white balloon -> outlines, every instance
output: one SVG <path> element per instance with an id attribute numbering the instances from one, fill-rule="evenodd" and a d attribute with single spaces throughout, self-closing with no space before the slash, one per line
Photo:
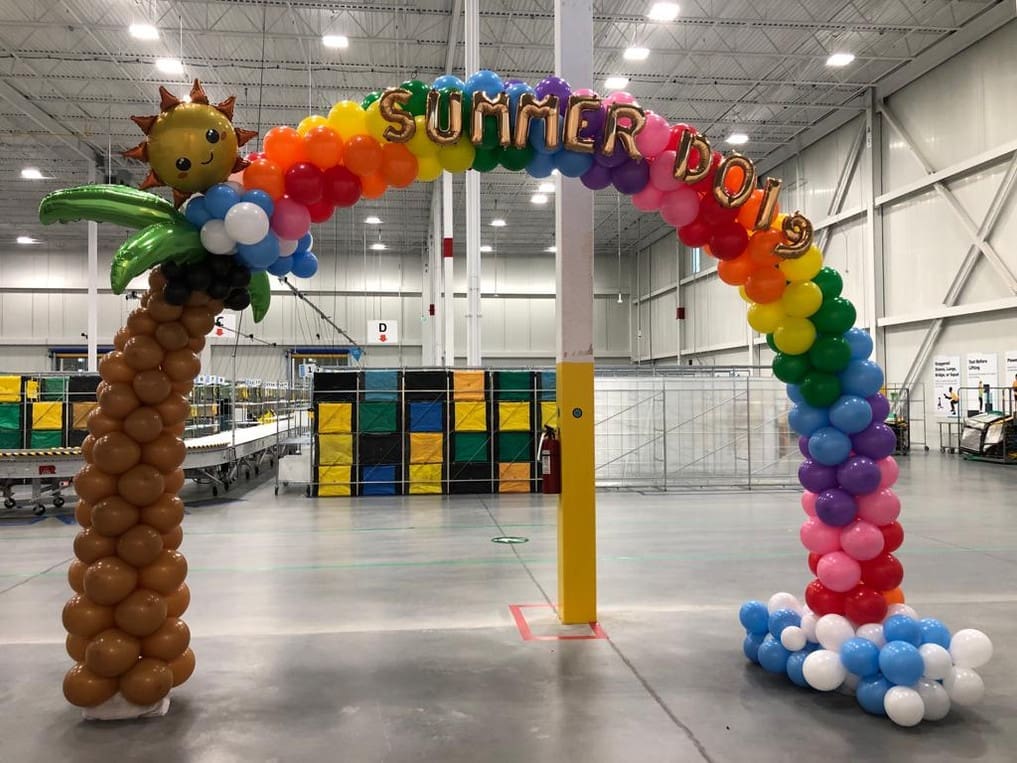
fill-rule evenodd
<path id="1" fill-rule="evenodd" d="M 915 609 L 906 604 L 893 604 L 888 607 L 886 618 L 896 615 L 904 615 L 918 621 L 919 616 Z"/>
<path id="2" fill-rule="evenodd" d="M 924 663 L 924 677 L 933 680 L 943 680 L 949 675 L 953 668 L 953 662 L 949 653 L 946 649 L 937 644 L 928 643 L 919 647 L 919 651 Z"/>
<path id="3" fill-rule="evenodd" d="M 201 228 L 200 237 L 203 247 L 211 253 L 224 255 L 231 254 L 235 251 L 235 241 L 226 231 L 224 221 L 213 219 L 206 222 Z"/>
<path id="4" fill-rule="evenodd" d="M 807 683 L 812 687 L 820 691 L 831 691 L 837 688 L 846 680 L 847 672 L 841 661 L 840 656 L 837 652 L 824 649 L 820 649 L 809 654 L 803 662 L 803 675 Z"/>
<path id="5" fill-rule="evenodd" d="M 813 612 L 807 611 L 802 615 L 800 627 L 804 633 L 808 641 L 817 642 L 816 635 L 816 627 L 819 617 Z"/>
<path id="6" fill-rule="evenodd" d="M 844 643 L 855 636 L 855 629 L 845 617 L 838 615 L 825 615 L 818 620 L 816 627 L 816 637 L 824 649 L 838 652 Z"/>
<path id="7" fill-rule="evenodd" d="M 917 725 L 923 718 L 925 710 L 923 699 L 916 690 L 901 686 L 894 686 L 886 694 L 884 698 L 884 709 L 891 720 L 898 725 L 908 727 Z"/>
<path id="8" fill-rule="evenodd" d="M 279 239 L 280 255 L 281 257 L 290 256 L 295 252 L 298 244 L 298 240 L 288 239 Z"/>
<path id="9" fill-rule="evenodd" d="M 938 681 L 927 679 L 920 679 L 913 687 L 922 698 L 925 710 L 923 716 L 924 720 L 936 721 L 944 718 L 949 713 L 951 702 L 948 693 Z"/>
<path id="10" fill-rule="evenodd" d="M 784 592 L 779 592 L 770 597 L 768 604 L 768 612 L 771 613 L 781 609 L 789 609 L 799 613 L 802 611 L 802 605 L 795 596 L 790 593 Z"/>
<path id="11" fill-rule="evenodd" d="M 943 685 L 951 700 L 958 705 L 973 705 L 981 700 L 985 690 L 984 683 L 980 675 L 972 669 L 966 668 L 954 668 L 944 681 Z"/>
<path id="12" fill-rule="evenodd" d="M 792 626 L 787 626 L 781 633 L 780 641 L 783 647 L 789 651 L 794 652 L 804 649 L 807 639 L 802 627 Z"/>
<path id="13" fill-rule="evenodd" d="M 250 202 L 240 202 L 231 207 L 226 214 L 224 221 L 226 233 L 238 243 L 248 245 L 257 243 L 266 237 L 269 231 L 270 222 L 267 213 L 259 206 Z"/>
<path id="14" fill-rule="evenodd" d="M 885 646 L 886 641 L 882 625 L 877 623 L 869 623 L 861 626 L 857 629 L 856 634 L 859 638 L 864 638 L 875 644 L 879 647 Z"/>
<path id="15" fill-rule="evenodd" d="M 984 632 L 973 629 L 963 629 L 956 632 L 951 639 L 949 651 L 955 665 L 962 668 L 978 668 L 988 663 L 993 654 L 993 646 L 991 640 Z"/>

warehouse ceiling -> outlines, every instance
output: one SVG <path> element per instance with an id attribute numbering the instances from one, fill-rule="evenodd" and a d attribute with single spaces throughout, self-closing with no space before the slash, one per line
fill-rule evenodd
<path id="1" fill-rule="evenodd" d="M 141 135 L 128 116 L 152 113 L 160 84 L 181 93 L 187 79 L 201 78 L 213 99 L 237 94 L 236 125 L 265 131 L 275 124 L 295 125 L 310 113 L 326 113 L 331 103 L 415 78 L 429 82 L 444 72 L 464 73 L 462 0 L 351 2 L 148 0 L 0 0 L 0 252 L 12 251 L 17 236 L 32 236 L 51 248 L 84 248 L 84 226 L 44 229 L 35 222 L 35 208 L 44 192 L 88 181 L 90 165 L 98 166 L 98 176 L 128 172 L 134 185 L 144 177 L 144 168 L 121 161 L 119 152 L 136 144 Z M 742 152 L 764 160 L 831 115 L 859 113 L 865 91 L 998 5 L 992 0 L 683 0 L 673 21 L 655 21 L 647 16 L 655 0 L 595 0 L 595 83 L 580 83 L 604 91 L 607 76 L 623 76 L 642 105 L 676 121 L 690 122 L 719 143 L 734 131 L 749 136 Z M 554 69 L 553 4 L 548 0 L 481 0 L 480 59 L 484 67 L 534 84 Z M 393 251 L 423 251 L 429 226 L 432 185 L 416 184 L 341 212 L 316 231 L 318 254 L 345 256 L 381 239 Z M 534 179 L 500 170 L 482 177 L 484 240 L 499 256 L 544 252 L 553 241 L 553 204 L 533 206 Z M 597 193 L 597 252 L 627 251 L 659 225 L 608 190 Z M 139 40 L 127 31 L 132 22 L 153 24 L 159 39 Z M 164 75 L 155 64 L 162 57 L 182 60 L 183 75 Z M 123 238 L 123 230 L 103 230 L 101 246 L 112 250 Z M 831 53 L 853 53 L 854 61 L 840 69 L 826 65 Z M 344 35 L 350 42 L 345 50 L 323 46 L 322 35 Z M 650 50 L 645 61 L 628 61 L 623 52 L 633 46 Z M 25 167 L 39 168 L 44 180 L 21 179 Z M 368 214 L 382 218 L 383 226 L 364 226 Z M 504 229 L 486 225 L 495 216 L 508 220 Z M 462 220 L 462 182 L 457 185 L 458 220 Z"/>

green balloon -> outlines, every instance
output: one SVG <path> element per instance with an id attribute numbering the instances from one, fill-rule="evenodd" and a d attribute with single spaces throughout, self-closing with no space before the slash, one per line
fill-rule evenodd
<path id="1" fill-rule="evenodd" d="M 426 112 L 426 107 L 427 97 L 430 87 L 421 81 L 417 80 L 409 80 L 403 82 L 400 87 L 411 92 L 411 98 L 404 108 L 415 116 L 423 116 Z"/>
<path id="2" fill-rule="evenodd" d="M 775 357 L 772 364 L 774 375 L 782 381 L 788 384 L 801 384 L 813 368 L 806 355 L 790 355 L 779 352 Z"/>
<path id="3" fill-rule="evenodd" d="M 530 162 L 533 156 L 534 150 L 528 146 L 522 149 L 512 148 L 507 148 L 502 151 L 500 159 L 501 165 L 510 171 L 517 172 L 523 170 Z"/>
<path id="4" fill-rule="evenodd" d="M 806 402 L 811 406 L 818 408 L 827 408 L 837 401 L 841 394 L 841 383 L 836 375 L 814 370 L 808 373 L 800 385 L 800 391 Z"/>
<path id="5" fill-rule="evenodd" d="M 204 260 L 208 255 L 201 242 L 199 231 L 192 224 L 185 222 L 161 222 L 150 225 L 135 233 L 123 243 L 114 256 L 110 272 L 111 286 L 115 294 L 121 294 L 132 279 L 167 260 L 171 260 L 180 264 L 189 264 Z"/>
<path id="6" fill-rule="evenodd" d="M 365 96 L 361 102 L 361 108 L 365 110 L 374 102 L 379 100 L 382 94 L 381 91 L 376 90 L 369 93 Z"/>
<path id="7" fill-rule="evenodd" d="M 157 223 L 166 223 L 190 226 L 183 215 L 169 202 L 158 196 L 129 186 L 97 184 L 62 189 L 49 194 L 40 202 L 39 219 L 44 224 L 63 223 L 85 220 L 109 223 L 135 229 L 141 229 Z"/>
<path id="8" fill-rule="evenodd" d="M 774 333 L 767 333 L 765 337 L 766 342 L 770 349 L 775 353 L 780 353 L 779 349 L 776 345 L 774 339 Z"/>
<path id="9" fill-rule="evenodd" d="M 263 271 L 259 271 L 251 274 L 251 280 L 248 287 L 251 303 L 251 307 L 255 324 L 259 323 L 263 320 L 269 309 L 271 298 L 271 288 L 267 272 Z"/>
<path id="10" fill-rule="evenodd" d="M 856 319 L 856 311 L 854 306 L 849 300 L 839 297 L 831 299 L 826 299 L 821 307 L 811 318 L 816 328 L 820 333 L 834 335 L 841 335 L 852 327 Z"/>
<path id="11" fill-rule="evenodd" d="M 500 147 L 499 125 L 497 117 L 485 116 L 482 122 L 482 139 L 480 145 L 477 146 L 478 150 L 482 148 L 488 150 Z M 464 132 L 468 135 L 471 130 L 470 123 L 464 120 Z"/>
<path id="12" fill-rule="evenodd" d="M 814 367 L 819 370 L 830 373 L 839 373 L 847 367 L 851 359 L 851 348 L 847 341 L 841 336 L 822 336 L 816 340 L 809 352 L 809 359 Z"/>
<path id="13" fill-rule="evenodd" d="M 814 277 L 813 282 L 819 286 L 825 299 L 832 299 L 840 296 L 843 288 L 843 280 L 839 272 L 829 267 L 825 267 Z"/>
<path id="14" fill-rule="evenodd" d="M 489 172 L 498 167 L 502 152 L 500 148 L 490 149 L 492 150 L 484 149 L 478 147 L 476 151 L 475 158 L 471 169 L 481 172 Z"/>

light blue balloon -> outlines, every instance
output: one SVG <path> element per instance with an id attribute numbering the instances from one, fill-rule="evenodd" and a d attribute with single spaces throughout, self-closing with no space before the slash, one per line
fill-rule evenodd
<path id="1" fill-rule="evenodd" d="M 553 155 L 555 166 L 563 176 L 575 178 L 579 177 L 589 170 L 595 160 L 591 154 L 585 154 L 564 150 Z"/>
<path id="2" fill-rule="evenodd" d="M 316 257 L 312 252 L 304 252 L 297 252 L 292 255 L 292 267 L 291 271 L 295 276 L 303 278 L 310 278 L 318 271 L 318 261 Z"/>
<path id="3" fill-rule="evenodd" d="M 224 219 L 229 209 L 240 201 L 240 196 L 233 187 L 225 183 L 219 183 L 210 187 L 205 193 L 205 198 L 206 208 L 208 212 L 213 218 Z"/>
<path id="4" fill-rule="evenodd" d="M 843 395 L 854 395 L 864 398 L 874 395 L 882 388 L 884 381 L 884 375 L 882 369 L 875 362 L 867 360 L 852 360 L 840 376 Z"/>
<path id="5" fill-rule="evenodd" d="M 883 624 L 885 638 L 887 642 L 898 641 L 909 643 L 916 647 L 922 644 L 922 634 L 919 622 L 905 615 L 894 615 L 887 618 Z"/>
<path id="6" fill-rule="evenodd" d="M 555 168 L 554 158 L 550 155 L 534 152 L 532 157 L 525 170 L 531 177 L 538 178 L 546 178 L 550 176 Z"/>
<path id="7" fill-rule="evenodd" d="M 759 660 L 758 655 L 759 650 L 764 638 L 762 634 L 747 633 L 743 641 L 743 652 L 750 661 L 758 664 Z"/>
<path id="8" fill-rule="evenodd" d="M 879 666 L 880 670 L 887 680 L 896 685 L 910 686 L 923 676 L 924 668 L 924 661 L 918 649 L 913 644 L 903 641 L 889 641 L 879 652 Z"/>
<path id="9" fill-rule="evenodd" d="M 851 438 L 834 427 L 825 427 L 816 431 L 809 439 L 808 447 L 810 454 L 814 460 L 826 466 L 837 466 L 848 458 L 852 448 Z"/>
<path id="10" fill-rule="evenodd" d="M 533 88 L 524 83 L 515 83 L 506 87 L 505 91 L 509 98 L 510 116 L 510 124 L 514 134 L 516 122 L 517 109 L 521 96 L 525 94 L 534 94 Z"/>
<path id="11" fill-rule="evenodd" d="M 295 252 L 310 251 L 313 245 L 313 235 L 309 232 L 308 232 L 298 240 Z"/>
<path id="12" fill-rule="evenodd" d="M 861 432 L 871 424 L 873 417 L 871 405 L 864 399 L 856 395 L 844 395 L 835 402 L 829 410 L 829 421 L 836 428 L 848 434 L 855 434 Z"/>
<path id="13" fill-rule="evenodd" d="M 848 640 L 842 645 L 840 650 L 841 660 L 847 670 L 860 677 L 870 677 L 879 673 L 879 646 L 865 638 L 856 637 Z"/>
<path id="14" fill-rule="evenodd" d="M 873 351 L 874 347 L 873 341 L 869 333 L 859 328 L 852 328 L 845 333 L 844 337 L 851 349 L 851 358 L 854 360 L 863 360 L 868 358 Z"/>
<path id="15" fill-rule="evenodd" d="M 504 90 L 504 85 L 500 76 L 491 70 L 480 70 L 467 78 L 464 88 L 464 92 L 472 103 L 472 95 L 476 92 L 483 92 L 489 96 L 495 96 Z"/>
<path id="16" fill-rule="evenodd" d="M 786 673 L 787 663 L 790 653 L 778 640 L 774 639 L 772 635 L 767 635 L 758 650 L 758 657 L 760 665 L 769 672 L 777 674 L 781 674 Z"/>
<path id="17" fill-rule="evenodd" d="M 805 399 L 800 390 L 800 385 L 788 384 L 786 387 L 787 396 L 793 403 L 798 404 L 804 403 Z"/>
<path id="18" fill-rule="evenodd" d="M 464 81 L 453 75 L 447 74 L 439 77 L 435 80 L 432 86 L 433 89 L 438 90 L 451 87 L 462 91 L 465 87 Z"/>
<path id="19" fill-rule="evenodd" d="M 279 258 L 280 251 L 278 238 L 270 232 L 265 238 L 258 242 L 250 245 L 238 244 L 236 258 L 253 271 L 260 271 L 265 270 Z"/>
<path id="20" fill-rule="evenodd" d="M 787 661 L 786 670 L 789 679 L 796 685 L 803 688 L 808 688 L 808 684 L 804 677 L 803 670 L 804 662 L 810 652 L 804 649 L 791 654 Z"/>
<path id="21" fill-rule="evenodd" d="M 264 210 L 269 217 L 274 213 L 274 202 L 270 195 L 264 191 L 257 189 L 253 189 L 245 192 L 241 197 L 241 201 L 248 202 L 255 204 Z"/>
<path id="22" fill-rule="evenodd" d="M 921 637 L 921 644 L 937 644 L 946 649 L 949 649 L 951 638 L 950 630 L 940 621 L 932 618 L 925 618 L 918 621 Z"/>
<path id="23" fill-rule="evenodd" d="M 191 224 L 200 229 L 205 223 L 212 219 L 212 215 L 209 213 L 204 196 L 195 196 L 188 201 L 184 212 L 184 216 Z"/>
<path id="24" fill-rule="evenodd" d="M 784 629 L 788 627 L 796 626 L 800 626 L 801 622 L 801 617 L 799 613 L 789 609 L 781 609 L 769 614 L 768 627 L 769 632 L 774 638 L 779 640 Z"/>
<path id="25" fill-rule="evenodd" d="M 824 427 L 829 427 L 831 422 L 827 409 L 815 408 L 805 403 L 799 403 L 791 409 L 788 418 L 790 427 L 801 436 L 810 436 L 818 430 Z"/>
<path id="26" fill-rule="evenodd" d="M 555 155 L 559 153 L 563 150 L 561 144 L 561 120 L 559 120 L 559 145 L 555 148 L 549 150 L 546 146 L 546 122 L 542 121 L 530 121 L 528 136 L 529 143 L 536 153 L 551 155 Z"/>
<path id="27" fill-rule="evenodd" d="M 762 638 L 768 631 L 768 625 L 769 615 L 766 603 L 758 601 L 748 601 L 743 604 L 739 611 L 739 620 L 742 626 L 750 633 L 758 635 Z"/>
<path id="28" fill-rule="evenodd" d="M 885 716 L 884 699 L 892 685 L 881 673 L 861 680 L 856 690 L 856 697 L 859 704 L 866 712 L 879 716 Z"/>
<path id="29" fill-rule="evenodd" d="M 275 276 L 281 277 L 291 273 L 293 257 L 291 255 L 286 257 L 280 257 L 267 268 L 268 273 Z"/>

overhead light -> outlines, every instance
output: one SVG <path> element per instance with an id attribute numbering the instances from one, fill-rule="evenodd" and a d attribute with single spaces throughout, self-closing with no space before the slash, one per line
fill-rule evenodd
<path id="1" fill-rule="evenodd" d="M 322 44 L 326 47 L 336 49 L 344 49 L 349 47 L 349 38 L 343 35 L 324 35 L 322 38 Z"/>
<path id="2" fill-rule="evenodd" d="M 376 216 L 369 216 L 363 221 L 367 224 L 372 225 L 378 225 L 382 224 L 382 220 Z"/>
<path id="3" fill-rule="evenodd" d="M 16 242 L 20 245 L 29 245 L 38 243 L 38 241 L 32 237 L 28 236 L 21 235 L 16 238 Z"/>
<path id="4" fill-rule="evenodd" d="M 620 90 L 628 86 L 629 82 L 629 78 L 622 76 L 611 76 L 605 79 L 605 87 L 609 90 Z"/>
<path id="5" fill-rule="evenodd" d="M 549 253 L 556 253 L 558 248 L 554 245 L 547 247 L 545 251 Z"/>
<path id="6" fill-rule="evenodd" d="M 623 59 L 630 61 L 645 61 L 649 57 L 650 51 L 648 48 L 635 46 L 626 49 L 623 54 Z"/>
<path id="7" fill-rule="evenodd" d="M 532 195 L 530 200 L 532 204 L 538 205 L 542 205 L 548 203 L 548 197 L 546 194 L 538 193 Z"/>
<path id="8" fill-rule="evenodd" d="M 370 248 L 375 251 L 383 251 L 387 249 L 386 244 L 379 242 L 371 244 Z"/>
<path id="9" fill-rule="evenodd" d="M 830 54 L 826 62 L 827 66 L 839 68 L 849 65 L 855 60 L 855 56 L 853 53 L 845 52 Z"/>
<path id="10" fill-rule="evenodd" d="M 654 21 L 665 22 L 673 21 L 679 15 L 680 9 L 678 3 L 664 2 L 656 2 L 647 14 L 648 18 Z"/>
<path id="11" fill-rule="evenodd" d="M 173 58 L 158 58 L 155 63 L 157 69 L 164 73 L 174 75 L 179 75 L 183 73 L 184 69 L 183 64 L 179 59 Z"/>
<path id="12" fill-rule="evenodd" d="M 749 141 L 749 137 L 743 133 L 732 133 L 726 138 L 726 142 L 731 145 L 744 145 Z"/>
<path id="13" fill-rule="evenodd" d="M 21 178 L 33 180 L 43 179 L 44 177 L 39 169 L 32 167 L 26 167 L 21 170 Z"/>
<path id="14" fill-rule="evenodd" d="M 538 185 L 538 193 L 550 194 L 556 192 L 556 187 L 554 183 L 550 182 L 544 182 Z"/>
<path id="15" fill-rule="evenodd" d="M 552 170 L 551 175 L 556 177 L 560 175 L 560 172 L 557 168 Z"/>
<path id="16" fill-rule="evenodd" d="M 505 227 L 507 223 L 504 219 L 500 218 L 496 218 L 490 221 L 490 225 L 493 227 Z"/>
<path id="17" fill-rule="evenodd" d="M 490 245 L 481 245 L 479 251 L 482 253 L 489 253 L 493 252 L 493 247 Z"/>
<path id="18" fill-rule="evenodd" d="M 132 37 L 143 40 L 155 40 L 159 39 L 159 33 L 157 28 L 151 24 L 137 23 L 132 23 L 129 27 L 129 32 Z"/>

